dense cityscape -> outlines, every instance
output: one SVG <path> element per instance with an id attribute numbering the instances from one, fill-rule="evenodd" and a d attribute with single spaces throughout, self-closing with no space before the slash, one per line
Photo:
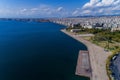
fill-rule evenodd
<path id="1" fill-rule="evenodd" d="M 65 25 L 67 26 L 71 26 L 74 27 L 74 25 L 78 25 L 76 24 L 80 25 L 85 28 L 90 28 L 88 29 L 92 28 L 105 29 L 109 29 L 110 27 L 111 31 L 120 30 L 120 16 L 112 16 L 104 17 L 106 16 L 102 17 L 90 17 L 84 18 L 86 17 L 80 18 L 63 18 L 55 19 L 51 19 L 52 22 Z"/>

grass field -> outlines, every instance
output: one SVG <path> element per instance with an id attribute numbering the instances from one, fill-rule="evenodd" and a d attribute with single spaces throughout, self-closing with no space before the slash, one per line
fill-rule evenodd
<path id="1" fill-rule="evenodd" d="M 97 45 L 109 50 L 112 51 L 118 48 L 120 48 L 120 43 L 113 41 L 112 41 L 108 43 L 108 41 L 94 41 L 93 38 L 94 37 L 86 36 L 82 38 L 84 38 L 84 39 L 89 41 Z"/>

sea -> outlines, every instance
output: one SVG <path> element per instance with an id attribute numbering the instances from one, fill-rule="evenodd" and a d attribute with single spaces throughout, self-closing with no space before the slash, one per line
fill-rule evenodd
<path id="1" fill-rule="evenodd" d="M 76 67 L 78 55 L 79 50 L 87 50 L 86 46 L 83 44 L 68 36 L 60 31 L 61 29 L 65 28 L 65 26 L 49 22 L 28 22 L 16 21 L 0 20 L 0 80 L 89 80 L 88 78 L 77 76 L 75 74 Z"/>

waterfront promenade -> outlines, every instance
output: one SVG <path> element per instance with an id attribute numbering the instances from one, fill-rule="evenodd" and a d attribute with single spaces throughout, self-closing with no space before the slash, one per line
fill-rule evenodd
<path id="1" fill-rule="evenodd" d="M 81 42 L 87 46 L 89 53 L 90 60 L 92 71 L 92 75 L 91 80 L 109 80 L 106 69 L 106 61 L 109 55 L 110 57 L 111 53 L 109 52 L 104 51 L 104 49 L 103 48 L 96 45 L 86 40 L 85 40 L 80 36 L 73 34 L 75 33 L 68 32 L 65 30 L 60 30 L 63 32 L 73 38 Z"/>

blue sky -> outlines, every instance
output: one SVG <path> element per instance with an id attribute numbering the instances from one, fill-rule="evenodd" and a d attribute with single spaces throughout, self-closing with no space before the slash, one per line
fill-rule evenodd
<path id="1" fill-rule="evenodd" d="M 61 17 L 74 16 L 91 15 L 116 15 L 120 14 L 120 0 L 0 0 L 0 17 L 33 17 L 31 18 L 38 17 Z"/>

